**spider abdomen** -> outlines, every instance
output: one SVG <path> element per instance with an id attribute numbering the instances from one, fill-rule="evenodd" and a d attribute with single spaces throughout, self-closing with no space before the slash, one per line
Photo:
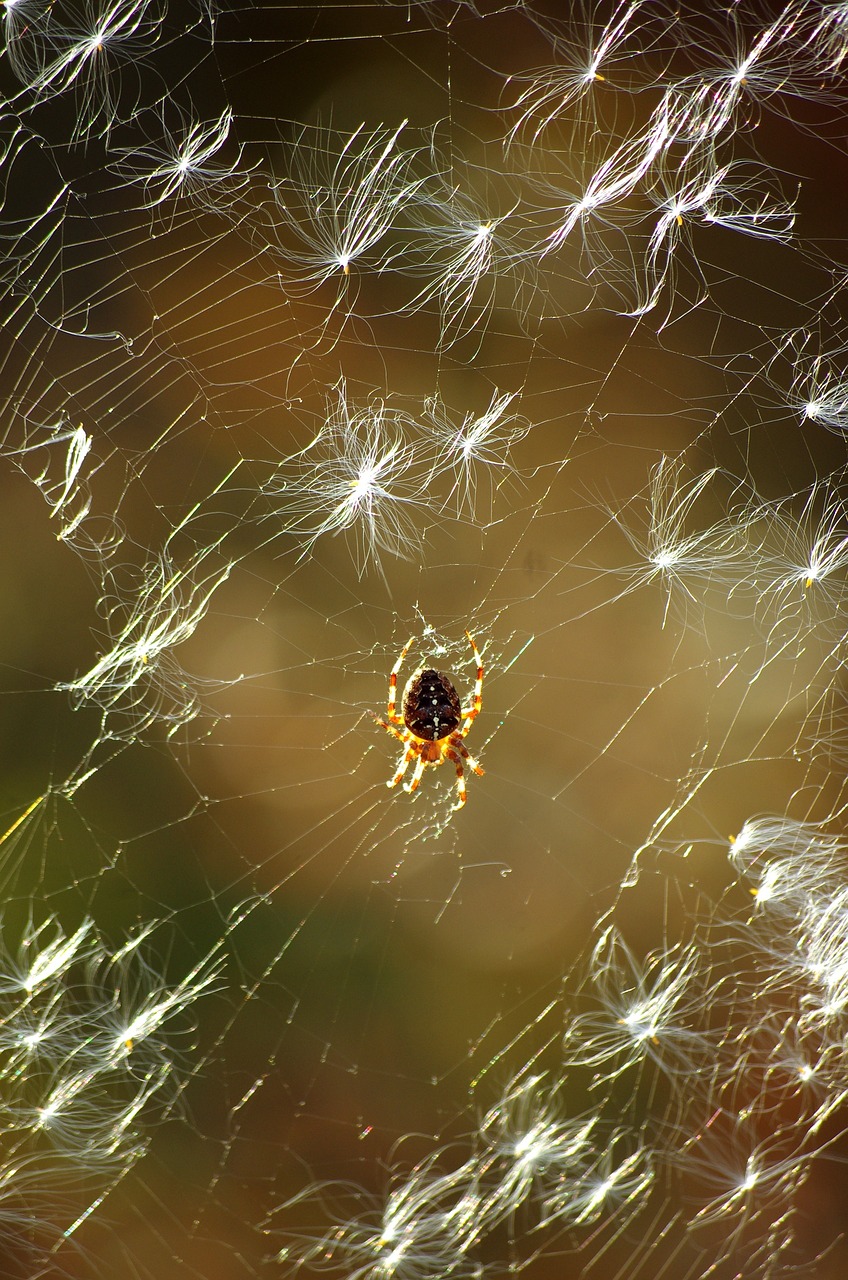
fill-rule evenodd
<path id="1" fill-rule="evenodd" d="M 409 731 L 417 738 L 429 741 L 438 741 L 447 737 L 458 728 L 462 720 L 461 702 L 455 688 L 446 674 L 430 669 L 421 668 L 412 675 L 404 691 L 402 705 L 403 721 Z"/>

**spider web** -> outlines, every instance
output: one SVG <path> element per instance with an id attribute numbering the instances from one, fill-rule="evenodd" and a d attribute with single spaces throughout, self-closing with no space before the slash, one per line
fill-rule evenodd
<path id="1" fill-rule="evenodd" d="M 5 749 L 0 980 L 0 1253 L 8 1276 L 256 1277 L 322 1274 L 366 1280 L 484 1277 L 833 1277 L 844 1274 L 848 857 L 845 835 L 846 372 L 843 71 L 848 21 L 844 4 L 737 5 L 719 15 L 637 0 L 588 5 L 413 3 L 288 5 L 6 0 L 2 122 Z M 484 768 L 457 812 L 453 768 L 426 768 L 417 792 L 388 788 L 403 748 L 375 724 L 399 650 L 415 636 L 399 685 L 422 662 L 449 673 L 466 707 L 476 679 L 466 630 L 484 657 L 483 705 L 466 742 Z"/>

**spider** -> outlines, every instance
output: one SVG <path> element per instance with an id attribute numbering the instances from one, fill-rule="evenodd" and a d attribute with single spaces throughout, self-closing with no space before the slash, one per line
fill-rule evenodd
<path id="1" fill-rule="evenodd" d="M 465 631 L 477 665 L 476 680 L 471 706 L 463 711 L 456 689 L 447 675 L 428 667 L 420 667 L 409 678 L 402 695 L 402 716 L 396 713 L 398 674 L 415 637 L 405 645 L 389 675 L 387 719 L 383 720 L 372 712 L 373 719 L 406 746 L 395 775 L 386 785 L 392 789 L 403 779 L 412 760 L 417 759 L 411 780 L 403 784 L 407 792 L 416 791 L 426 766 L 438 766 L 450 758 L 456 769 L 457 802 L 452 808 L 459 809 L 466 803 L 466 789 L 463 766 L 465 760 L 476 775 L 482 775 L 484 770 L 465 748 L 463 740 L 480 711 L 482 702 L 483 668 L 480 655 L 470 633 Z"/>

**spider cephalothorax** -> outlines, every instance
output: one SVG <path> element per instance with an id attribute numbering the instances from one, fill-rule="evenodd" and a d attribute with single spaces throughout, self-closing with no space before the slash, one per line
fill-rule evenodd
<path id="1" fill-rule="evenodd" d="M 409 638 L 390 674 L 386 721 L 374 716 L 375 720 L 406 746 L 395 776 L 386 784 L 393 788 L 403 779 L 413 758 L 417 762 L 411 780 L 403 785 L 408 792 L 416 790 L 426 765 L 439 766 L 448 758 L 456 767 L 458 800 L 455 808 L 461 807 L 466 800 L 463 760 L 478 775 L 485 771 L 469 754 L 462 741 L 481 708 L 483 676 L 481 659 L 471 635 L 466 633 L 476 661 L 477 675 L 471 706 L 464 710 L 452 681 L 446 674 L 429 667 L 420 667 L 408 680 L 402 695 L 402 716 L 396 710 L 398 673 L 414 639 Z"/>

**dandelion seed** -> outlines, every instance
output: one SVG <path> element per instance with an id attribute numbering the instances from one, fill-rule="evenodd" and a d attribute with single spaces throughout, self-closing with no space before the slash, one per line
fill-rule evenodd
<path id="1" fill-rule="evenodd" d="M 48 919 L 39 926 L 26 928 L 19 945 L 17 957 L 6 962 L 7 973 L 0 972 L 0 991 L 11 992 L 17 991 L 31 995 L 39 989 L 62 980 L 70 967 L 90 955 L 95 943 L 92 920 L 85 920 L 72 935 L 67 936 L 55 920 Z M 49 943 L 42 940 L 51 929 L 55 935 Z"/>
<path id="2" fill-rule="evenodd" d="M 131 76 L 138 94 L 138 62 L 157 42 L 163 18 L 153 0 L 85 0 L 72 12 L 54 5 L 42 5 L 13 30 L 11 61 L 16 75 L 26 87 L 43 97 L 74 91 L 77 101 L 73 140 L 109 135 L 122 107 L 132 111 L 134 94 L 127 86 Z"/>
<path id="3" fill-rule="evenodd" d="M 482 342 L 483 331 L 492 311 L 499 282 L 512 281 L 516 309 L 531 257 L 529 249 L 520 247 L 516 213 L 519 203 L 516 197 L 504 213 L 495 212 L 495 205 L 502 207 L 509 200 L 501 192 L 497 197 L 485 190 L 477 195 L 478 174 L 471 172 L 448 188 L 439 177 L 422 188 L 407 212 L 403 249 L 389 258 L 385 267 L 397 272 L 425 278 L 426 283 L 403 308 L 412 313 L 434 304 L 441 315 L 440 346 L 448 348 L 476 329 Z"/>
<path id="4" fill-rule="evenodd" d="M 160 718 L 170 723 L 172 732 L 196 716 L 200 709 L 195 687 L 173 656 L 173 650 L 191 637 L 207 613 L 213 595 L 229 576 L 232 564 L 202 575 L 205 550 L 183 569 L 176 568 L 166 553 L 147 566 L 140 589 L 130 602 L 118 601 L 112 612 L 126 619 L 115 630 L 110 649 L 83 675 L 73 681 L 59 683 L 56 688 L 69 691 L 76 706 L 94 704 L 113 717 L 111 733 L 119 733 L 117 717 L 127 720 L 127 731 L 134 735 Z"/>
<path id="5" fill-rule="evenodd" d="M 485 1145 L 480 1165 L 483 1183 L 493 1182 L 482 1209 L 485 1220 L 494 1224 L 511 1215 L 532 1194 L 539 1194 L 583 1170 L 587 1159 L 594 1151 L 592 1136 L 598 1117 L 564 1118 L 560 1115 L 561 1106 L 556 1088 L 549 1086 L 539 1077 L 531 1076 L 512 1084 L 495 1107 L 486 1114 L 479 1128 L 479 1135 Z"/>
<path id="6" fill-rule="evenodd" d="M 399 150 L 397 143 L 407 121 L 393 131 L 382 128 L 368 132 L 363 124 L 342 143 L 340 136 L 319 128 L 311 138 L 305 129 L 289 148 L 291 172 L 274 186 L 275 210 L 274 246 L 288 267 L 281 283 L 286 290 L 310 291 L 336 276 L 343 287 L 351 276 L 351 267 L 369 258 L 397 220 L 401 211 L 414 199 L 426 177 L 412 174 L 415 152 Z"/>
<path id="7" fill-rule="evenodd" d="M 818 353 L 811 359 L 799 355 L 795 362 L 792 384 L 788 398 L 790 404 L 801 416 L 802 420 L 815 423 L 838 435 L 848 434 L 848 378 L 845 373 L 845 355 L 841 350 L 827 353 Z"/>
<path id="8" fill-rule="evenodd" d="M 616 1074 L 649 1057 L 663 1071 L 693 1073 L 709 1056 L 709 1039 L 700 1028 L 698 1013 L 704 1001 L 697 948 L 694 944 L 677 954 L 673 951 L 652 956 L 641 966 L 616 930 L 606 928 L 593 949 L 591 965 L 594 990 L 600 1007 L 598 1011 L 578 1015 L 570 1021 L 564 1039 L 565 1060 L 576 1065 L 599 1065 L 606 1062 Z"/>
<path id="9" fill-rule="evenodd" d="M 704 588 L 723 583 L 728 591 L 741 582 L 747 573 L 747 528 L 744 521 L 726 516 L 700 532 L 686 532 L 692 510 L 700 497 L 707 492 L 718 473 L 713 468 L 685 483 L 682 479 L 682 463 L 664 457 L 652 471 L 648 501 L 649 509 L 642 523 L 647 526 L 642 533 L 632 529 L 622 513 L 610 512 L 611 517 L 641 558 L 638 564 L 628 571 L 631 579 L 630 591 L 658 578 L 664 584 L 666 595 L 663 622 L 665 627 L 672 603 L 681 593 L 686 601 L 696 604 L 704 603 Z M 705 585 L 697 595 L 694 586 L 700 580 Z"/>
<path id="10" fill-rule="evenodd" d="M 311 552 L 317 540 L 326 534 L 349 533 L 360 576 L 371 563 L 381 571 L 381 551 L 407 559 L 422 541 L 421 515 L 426 505 L 426 483 L 432 469 L 426 450 L 413 440 L 413 424 L 407 415 L 378 401 L 359 407 L 350 402 L 343 379 L 328 404 L 327 419 L 312 442 L 303 450 L 282 462 L 266 491 L 272 497 L 281 497 L 282 534 L 293 536 L 303 545 L 303 555 Z"/>
<path id="11" fill-rule="evenodd" d="M 143 184 L 148 202 L 156 207 L 178 195 L 221 209 L 248 180 L 248 173 L 241 169 L 243 148 L 239 145 L 235 157 L 227 163 L 218 158 L 228 142 L 233 123 L 233 112 L 228 108 L 215 120 L 205 124 L 180 112 L 177 127 L 166 126 L 164 111 L 157 123 L 161 126 L 161 139 L 139 147 L 118 149 L 117 154 L 123 158 L 113 166 L 117 172 Z"/>
<path id="12" fill-rule="evenodd" d="M 478 488 L 481 478 L 488 482 L 490 504 L 495 490 L 505 480 L 515 478 L 516 472 L 510 457 L 511 448 L 527 435 L 532 426 L 527 419 L 507 411 L 516 398 L 516 393 L 499 394 L 496 390 L 487 409 L 482 415 L 467 413 L 461 425 L 456 425 L 440 401 L 431 399 L 425 403 L 425 418 L 432 430 L 432 441 L 436 453 L 434 476 L 448 470 L 454 477 L 451 493 L 455 500 L 457 515 L 467 514 L 473 521 L 477 519 Z"/>
<path id="13" fill-rule="evenodd" d="M 633 194 L 669 141 L 668 109 L 664 99 L 655 110 L 647 127 L 642 133 L 619 144 L 595 170 L 584 184 L 582 192 L 566 202 L 564 213 L 559 225 L 547 238 L 540 251 L 541 258 L 561 246 L 575 228 L 584 223 L 598 211 L 618 204 Z M 589 243 L 584 237 L 584 246 L 588 251 Z"/>

